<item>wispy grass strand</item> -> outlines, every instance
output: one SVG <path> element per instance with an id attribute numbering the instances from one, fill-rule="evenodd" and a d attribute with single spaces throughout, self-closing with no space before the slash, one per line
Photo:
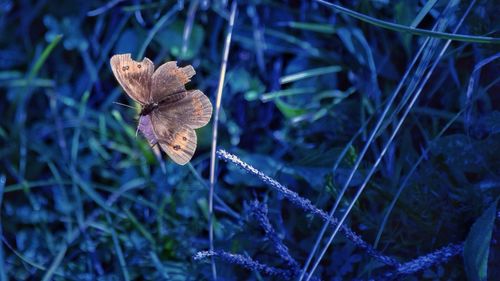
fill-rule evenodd
<path id="1" fill-rule="evenodd" d="M 275 248 L 276 252 L 286 263 L 294 272 L 298 272 L 300 270 L 299 265 L 296 261 L 290 254 L 288 248 L 278 236 L 271 224 L 267 215 L 268 213 L 268 209 L 266 204 L 256 201 L 250 202 L 251 214 L 259 224 L 264 231 L 267 238 L 272 244 Z"/>
<path id="2" fill-rule="evenodd" d="M 217 90 L 216 101 L 213 123 L 212 134 L 211 159 L 210 164 L 210 178 L 209 180 L 210 184 L 208 200 L 209 202 L 209 246 L 211 251 L 214 251 L 213 240 L 214 240 L 213 233 L 213 222 L 214 218 L 213 207 L 213 203 L 215 184 L 215 174 L 216 156 L 217 140 L 219 116 L 226 71 L 233 29 L 237 7 L 236 1 L 233 1 L 231 9 L 231 13 L 229 21 L 228 30 L 226 37 L 221 65 L 219 81 Z M 214 259 L 211 257 L 212 265 L 212 274 L 213 280 L 217 280 L 216 268 Z"/>
<path id="3" fill-rule="evenodd" d="M 293 275 L 291 271 L 282 269 L 275 268 L 261 263 L 243 255 L 230 253 L 223 251 L 200 251 L 194 256 L 194 260 L 201 260 L 207 258 L 212 258 L 216 257 L 224 261 L 229 263 L 238 265 L 248 269 L 252 270 L 271 276 L 279 277 L 285 280 L 290 280 Z"/>

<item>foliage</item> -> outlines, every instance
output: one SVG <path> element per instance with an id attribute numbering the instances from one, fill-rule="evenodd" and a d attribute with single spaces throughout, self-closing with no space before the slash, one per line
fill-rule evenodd
<path id="1" fill-rule="evenodd" d="M 211 257 L 215 258 L 218 280 L 281 280 L 299 277 L 324 224 L 328 235 L 318 244 L 321 249 L 336 226 L 340 232 L 319 263 L 312 280 L 396 279 L 411 280 L 479 280 L 498 275 L 498 209 L 495 202 L 500 194 L 500 120 L 498 20 L 499 4 L 489 1 L 354 1 L 337 6 L 325 1 L 239 1 L 230 50 L 219 121 L 218 148 L 217 181 L 215 193 L 214 251 L 209 251 L 209 217 L 208 182 L 210 166 L 211 125 L 198 130 L 198 149 L 190 165 L 180 166 L 165 158 L 159 162 L 145 140 L 136 134 L 137 108 L 122 92 L 109 67 L 109 58 L 115 53 L 130 53 L 137 59 L 147 55 L 157 65 L 170 60 L 193 65 L 197 73 L 187 88 L 199 88 L 214 102 L 230 10 L 228 1 L 97 1 L 4 0 L 0 2 L 0 145 L 0 193 L 1 215 L 0 280 L 211 280 Z M 338 207 L 332 220 L 328 212 L 339 198 Z M 365 188 L 357 201 L 348 207 L 360 187 Z M 398 104 L 384 110 L 392 99 Z M 411 60 L 421 54 L 413 69 Z M 455 40 L 446 50 L 444 41 Z M 347 220 L 339 225 L 348 209 Z M 114 102 L 130 104 L 130 109 Z"/>

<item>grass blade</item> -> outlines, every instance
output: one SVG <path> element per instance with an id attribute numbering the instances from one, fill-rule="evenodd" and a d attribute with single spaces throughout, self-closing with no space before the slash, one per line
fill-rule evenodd
<path id="1" fill-rule="evenodd" d="M 47 59 L 54 49 L 58 44 L 61 40 L 63 36 L 61 35 L 57 35 L 52 41 L 44 50 L 40 56 L 35 63 L 33 67 L 30 71 L 28 75 L 28 81 L 30 81 L 36 76 Z"/>
<path id="2" fill-rule="evenodd" d="M 110 230 L 113 242 L 114 247 L 119 261 L 120 268 L 122 272 L 123 276 L 123 279 L 126 281 L 130 280 L 129 273 L 128 273 L 126 264 L 122 249 L 121 249 L 117 235 L 109 214 L 110 213 L 106 213 L 106 219 L 108 223 L 110 226 Z"/>
<path id="3" fill-rule="evenodd" d="M 52 280 L 52 277 L 55 273 L 60 264 L 64 258 L 65 255 L 67 250 L 67 245 L 65 244 L 63 244 L 58 254 L 55 258 L 51 265 L 47 271 L 44 275 L 42 279 L 42 281 L 47 281 Z"/>
<path id="4" fill-rule="evenodd" d="M 320 24 L 316 23 L 304 22 L 289 21 L 289 22 L 284 23 L 284 25 L 294 29 L 321 33 L 328 34 L 333 34 L 336 32 L 336 28 L 334 26 L 327 24 Z"/>
<path id="5" fill-rule="evenodd" d="M 137 55 L 137 59 L 141 59 L 144 55 L 146 49 L 149 45 L 156 34 L 170 18 L 176 14 L 180 9 L 179 5 L 175 4 L 173 8 L 160 18 L 157 22 L 149 32 L 140 49 L 139 50 Z"/>
<path id="6" fill-rule="evenodd" d="M 6 179 L 5 175 L 1 175 L 0 178 L 0 237 L 3 237 L 3 231 L 1 215 L 1 209 L 4 191 L 5 183 L 6 183 Z M 5 265 L 4 254 L 4 253 L 2 245 L 0 243 L 0 281 L 4 281 L 8 280 L 7 278 L 4 263 Z"/>
<path id="7" fill-rule="evenodd" d="M 284 76 L 280 78 L 280 84 L 284 84 L 293 82 L 304 79 L 322 75 L 339 72 L 343 69 L 339 66 L 327 66 L 329 67 L 324 67 L 312 69 L 307 70 L 292 74 Z"/>
<path id="8" fill-rule="evenodd" d="M 315 0 L 318 2 L 335 10 L 339 12 L 353 17 L 376 26 L 387 29 L 395 31 L 408 33 L 416 35 L 427 36 L 437 38 L 459 41 L 481 43 L 496 44 L 500 44 L 500 38 L 480 36 L 463 35 L 432 31 L 423 29 L 415 28 L 410 27 L 381 20 L 359 13 L 335 4 L 322 0 Z"/>
<path id="9" fill-rule="evenodd" d="M 429 12 L 434 6 L 438 1 L 439 0 L 429 0 L 431 1 L 427 1 L 410 25 L 411 28 L 415 28 Z"/>

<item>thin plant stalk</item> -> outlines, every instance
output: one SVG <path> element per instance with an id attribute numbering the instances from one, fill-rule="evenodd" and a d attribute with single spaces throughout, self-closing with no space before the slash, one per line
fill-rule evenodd
<path id="1" fill-rule="evenodd" d="M 341 226 L 349 214 L 354 205 L 374 173 L 395 137 L 413 106 L 420 95 L 424 86 L 427 82 L 450 44 L 452 40 L 447 40 L 428 73 L 426 75 L 423 81 L 410 102 L 402 117 L 396 126 L 393 132 L 367 176 L 355 195 L 355 196 L 351 203 L 346 210 L 328 241 L 324 247 L 315 263 L 311 269 L 311 271 L 306 279 L 306 281 L 310 279 L 336 235 Z M 471 9 L 475 2 L 476 1 L 472 1 L 461 20 L 454 29 L 453 33 L 456 33 Z"/>
<path id="2" fill-rule="evenodd" d="M 211 152 L 210 171 L 209 206 L 209 245 L 210 251 L 214 251 L 213 223 L 214 219 L 213 207 L 213 203 L 215 184 L 215 173 L 216 157 L 217 137 L 219 116 L 223 89 L 230 46 L 236 11 L 236 1 L 233 1 L 231 9 L 231 13 L 229 23 L 228 30 L 225 42 L 218 86 L 216 99 L 213 128 L 212 129 L 212 143 Z M 211 260 L 212 276 L 213 280 L 217 280 L 217 275 L 214 257 L 212 255 Z"/>

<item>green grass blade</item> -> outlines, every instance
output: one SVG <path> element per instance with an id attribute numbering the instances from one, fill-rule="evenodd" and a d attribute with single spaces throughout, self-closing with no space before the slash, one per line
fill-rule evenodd
<path id="1" fill-rule="evenodd" d="M 0 87 L 5 87 L 10 88 L 21 87 L 19 88 L 30 86 L 34 87 L 49 88 L 55 87 L 56 84 L 54 80 L 48 79 L 40 79 L 35 78 L 31 79 L 16 79 L 0 81 Z"/>
<path id="2" fill-rule="evenodd" d="M 322 75 L 339 72 L 343 69 L 339 66 L 329 66 L 327 67 L 323 67 L 312 69 L 307 70 L 292 74 L 284 76 L 280 78 L 280 84 L 284 84 L 293 82 L 304 79 Z"/>
<path id="3" fill-rule="evenodd" d="M 302 22 L 290 21 L 291 22 L 286 22 L 285 25 L 291 28 L 296 29 L 308 31 L 321 33 L 328 34 L 333 34 L 336 32 L 336 28 L 334 26 L 327 24 L 322 24 L 306 22 Z"/>
<path id="4" fill-rule="evenodd" d="M 161 262 L 155 252 L 151 251 L 150 252 L 150 257 L 153 262 L 155 267 L 166 280 L 171 280 L 171 278 L 168 273 L 166 269 Z"/>
<path id="5" fill-rule="evenodd" d="M 98 205 L 103 209 L 114 214 L 118 214 L 119 213 L 110 206 L 106 202 L 99 193 L 80 177 L 76 171 L 72 171 L 71 174 L 73 182 L 82 190 L 84 191 L 86 195 L 90 198 Z"/>
<path id="6" fill-rule="evenodd" d="M 60 181 L 53 179 L 49 179 L 51 180 L 31 181 L 26 181 L 16 184 L 10 185 L 5 187 L 4 192 L 5 193 L 7 193 L 29 189 L 41 187 L 56 185 L 71 185 L 72 182 L 68 180 L 66 181 Z"/>
<path id="7" fill-rule="evenodd" d="M 297 46 L 301 48 L 307 52 L 312 56 L 318 57 L 322 56 L 320 50 L 315 47 L 307 41 L 305 41 L 301 39 L 286 33 L 270 29 L 267 29 L 264 31 L 265 35 L 266 35 L 280 39 L 289 43 L 293 45 Z"/>
<path id="8" fill-rule="evenodd" d="M 109 213 L 106 213 L 106 219 L 109 225 L 114 247 L 119 261 L 120 268 L 122 272 L 124 281 L 129 281 L 130 279 L 129 274 L 127 270 L 127 267 L 124 256 L 123 257 L 123 252 L 120 246 L 118 237 L 117 236 L 115 229 L 113 226 L 113 224 L 109 215 Z"/>
<path id="9" fill-rule="evenodd" d="M 303 88 L 294 88 L 283 90 L 266 93 L 262 95 L 261 100 L 263 102 L 267 102 L 271 100 L 273 100 L 280 97 L 290 96 L 313 93 L 316 89 L 312 87 L 305 87 Z"/>
<path id="10" fill-rule="evenodd" d="M 81 126 L 77 126 L 75 129 L 72 140 L 71 153 L 71 161 L 72 165 L 76 166 L 76 163 L 78 159 L 79 143 L 81 132 Z M 81 100 L 81 102 L 79 106 L 79 111 L 78 118 L 79 120 L 83 120 L 85 115 L 86 107 L 88 99 L 89 99 L 90 93 L 89 91 L 86 91 L 83 96 Z"/>
<path id="11" fill-rule="evenodd" d="M 478 217 L 470 229 L 465 242 L 463 253 L 465 270 L 469 281 L 488 281 L 488 269 L 490 246 L 492 244 L 492 234 L 495 227 L 495 219 L 497 215 L 497 208 L 499 197 L 484 211 L 482 215 Z"/>
<path id="12" fill-rule="evenodd" d="M 444 39 L 459 41 L 481 43 L 500 44 L 500 38 L 480 36 L 476 36 L 456 34 L 446 33 L 442 32 L 438 32 L 422 29 L 417 28 L 413 28 L 399 24 L 392 23 L 374 18 L 351 10 L 335 4 L 322 0 L 315 0 L 318 2 L 325 5 L 339 12 L 376 26 L 387 29 L 395 31 L 408 33 L 416 35 L 426 36 Z"/>
<path id="13" fill-rule="evenodd" d="M 144 237 L 150 242 L 151 246 L 153 246 L 154 248 L 155 242 L 155 241 L 152 234 L 145 228 L 133 214 L 133 213 L 128 210 L 129 209 L 124 209 L 124 211 L 131 222 Z"/>
<path id="14" fill-rule="evenodd" d="M 141 59 L 144 55 L 146 49 L 156 34 L 167 21 L 168 20 L 177 13 L 180 9 L 178 5 L 175 5 L 173 8 L 160 18 L 157 22 L 149 32 L 137 55 L 137 59 Z"/>
<path id="15" fill-rule="evenodd" d="M 65 254 L 67 250 L 67 245 L 62 245 L 60 250 L 58 254 L 54 260 L 49 268 L 44 275 L 42 279 L 42 281 L 47 281 L 52 280 L 52 277 L 55 273 L 60 264 L 64 258 Z"/>
<path id="16" fill-rule="evenodd" d="M 28 265 L 34 268 L 38 269 L 42 271 L 46 271 L 48 269 L 42 265 L 32 260 L 25 256 L 10 245 L 5 238 L 5 237 L 2 236 L 2 241 L 13 253 L 16 256 L 22 261 Z M 54 274 L 59 276 L 64 277 L 64 275 L 58 272 L 54 272 Z"/>
<path id="17" fill-rule="evenodd" d="M 411 28 L 415 28 L 429 12 L 434 6 L 438 1 L 439 0 L 428 0 L 419 12 L 415 18 L 410 25 Z"/>
<path id="18" fill-rule="evenodd" d="M 420 164 L 427 156 L 434 143 L 438 141 L 440 138 L 447 130 L 459 117 L 463 113 L 463 109 L 453 117 L 443 128 L 438 134 L 429 144 L 419 158 L 412 167 L 409 173 L 405 177 L 397 192 L 393 197 L 389 206 L 385 212 L 384 217 L 380 225 L 374 244 L 374 248 L 377 248 L 380 239 L 389 217 L 397 202 L 411 177 L 414 173 Z"/>
<path id="19" fill-rule="evenodd" d="M 40 56 L 36 61 L 28 75 L 28 81 L 30 81 L 36 76 L 47 59 L 54 49 L 58 44 L 61 40 L 63 36 L 61 35 L 57 35 L 53 40 L 44 50 Z"/>
<path id="20" fill-rule="evenodd" d="M 3 237 L 3 229 L 1 217 L 1 209 L 3 196 L 6 179 L 5 175 L 2 174 L 0 177 L 0 237 Z M 4 264 L 5 264 L 3 247 L 0 243 L 0 281 L 4 281 L 8 280 L 7 278 Z"/>

